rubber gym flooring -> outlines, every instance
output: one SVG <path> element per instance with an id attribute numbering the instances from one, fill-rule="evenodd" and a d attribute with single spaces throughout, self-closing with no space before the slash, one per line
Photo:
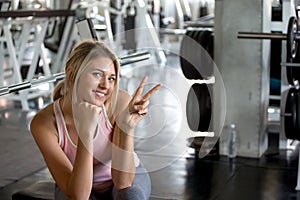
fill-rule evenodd
<path id="1" fill-rule="evenodd" d="M 150 117 L 144 120 L 137 129 L 136 150 L 145 166 L 149 170 L 152 183 L 151 200 L 169 199 L 204 200 L 279 200 L 300 199 L 300 195 L 295 190 L 297 182 L 298 154 L 298 148 L 296 144 L 294 149 L 278 150 L 277 146 L 278 142 L 277 134 L 269 133 L 269 148 L 265 155 L 258 159 L 244 158 L 239 157 L 230 161 L 226 156 L 210 155 L 201 159 L 195 157 L 193 149 L 186 148 L 186 141 L 179 137 L 174 137 L 178 131 L 178 124 L 181 114 L 169 90 L 165 89 L 152 96 L 151 102 L 153 111 L 149 113 Z M 36 99 L 31 102 L 32 111 L 22 111 L 18 103 L 0 99 L 1 110 L 0 121 L 0 188 L 0 200 L 11 200 L 11 195 L 38 181 L 44 181 L 51 180 L 49 173 L 38 150 L 35 145 L 28 130 L 28 125 L 33 115 L 38 111 Z M 147 75 L 152 78 L 153 82 L 160 82 L 180 86 L 169 73 L 159 66 L 149 66 L 147 62 L 133 67 L 124 68 L 121 85 L 125 89 L 132 92 L 143 76 Z M 176 57 L 168 63 L 176 72 L 181 73 Z M 46 103 L 50 99 L 44 98 Z M 162 109 L 163 113 L 156 109 Z"/>

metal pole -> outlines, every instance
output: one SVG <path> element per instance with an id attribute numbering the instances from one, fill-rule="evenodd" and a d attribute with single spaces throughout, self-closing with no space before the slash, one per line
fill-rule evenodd
<path id="1" fill-rule="evenodd" d="M 275 33 L 263 33 L 247 32 L 239 32 L 237 36 L 238 38 L 255 39 L 271 39 L 286 40 L 287 38 L 287 34 Z M 299 39 L 300 37 L 296 35 L 296 39 Z"/>

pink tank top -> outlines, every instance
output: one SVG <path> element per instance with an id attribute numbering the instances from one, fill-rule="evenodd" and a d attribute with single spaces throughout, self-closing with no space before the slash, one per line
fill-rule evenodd
<path id="1" fill-rule="evenodd" d="M 100 114 L 99 121 L 100 126 L 98 126 L 98 129 L 94 139 L 94 148 L 93 152 L 94 154 L 93 171 L 94 175 L 93 180 L 93 185 L 98 189 L 102 189 L 97 186 L 97 184 L 109 181 L 112 179 L 111 174 L 112 145 L 111 143 L 112 141 L 113 128 L 108 118 L 105 107 L 104 105 Z M 69 159 L 73 166 L 74 164 L 77 147 L 71 139 L 67 130 L 65 121 L 60 107 L 59 100 L 56 100 L 53 105 L 54 105 L 54 112 L 56 120 L 58 131 L 59 143 L 62 149 L 65 153 Z M 135 153 L 135 162 L 136 168 L 139 164 L 139 159 Z"/>

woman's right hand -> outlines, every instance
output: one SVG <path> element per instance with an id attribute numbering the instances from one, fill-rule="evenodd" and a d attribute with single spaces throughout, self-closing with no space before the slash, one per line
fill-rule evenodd
<path id="1" fill-rule="evenodd" d="M 86 102 L 80 102 L 79 104 L 73 105 L 73 114 L 77 131 L 82 141 L 83 140 L 89 140 L 93 138 L 96 130 L 99 118 L 99 116 L 102 110 L 102 108 Z"/>
<path id="2" fill-rule="evenodd" d="M 119 114 L 117 118 L 117 122 L 120 128 L 126 133 L 130 133 L 145 116 L 148 112 L 148 110 L 149 100 L 152 95 L 162 87 L 161 83 L 154 86 L 154 87 L 149 90 L 146 94 L 142 95 L 144 88 L 148 78 L 144 77 L 140 83 L 134 95 L 131 100 L 128 104 L 126 108 Z"/>

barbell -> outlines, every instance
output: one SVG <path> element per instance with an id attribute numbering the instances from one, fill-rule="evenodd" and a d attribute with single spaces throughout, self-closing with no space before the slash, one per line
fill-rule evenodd
<path id="1" fill-rule="evenodd" d="M 281 40 L 286 40 L 286 62 L 290 65 L 286 65 L 287 77 L 289 84 L 294 85 L 294 81 L 296 80 L 300 80 L 300 70 L 295 68 L 297 67 L 292 64 L 296 61 L 297 53 L 299 47 L 298 43 L 300 39 L 300 35 L 298 32 L 298 20 L 296 17 L 292 16 L 289 20 L 287 28 L 286 34 L 282 33 L 270 33 L 248 32 L 238 32 L 237 37 L 240 39 L 260 39 Z"/>
<path id="2" fill-rule="evenodd" d="M 44 77 L 38 77 L 33 79 L 29 81 L 25 81 L 20 83 L 18 83 L 3 87 L 0 88 L 0 96 L 6 95 L 10 93 L 16 92 L 27 89 L 35 87 L 39 85 L 47 83 L 52 83 L 61 80 L 65 77 L 65 73 L 61 72 L 50 76 Z M 122 66 L 149 59 L 150 57 L 150 53 L 146 51 L 142 51 L 144 52 L 139 52 L 127 55 L 119 58 L 120 65 Z"/>
<path id="3" fill-rule="evenodd" d="M 287 34 L 279 33 L 268 33 L 248 32 L 238 32 L 237 38 L 256 39 L 262 39 L 281 40 L 285 40 L 287 41 L 286 45 L 287 53 L 287 58 L 290 59 L 294 59 L 296 55 L 298 42 L 300 40 L 300 36 L 298 33 L 298 21 L 296 17 L 290 17 L 288 24 L 287 30 Z"/>

